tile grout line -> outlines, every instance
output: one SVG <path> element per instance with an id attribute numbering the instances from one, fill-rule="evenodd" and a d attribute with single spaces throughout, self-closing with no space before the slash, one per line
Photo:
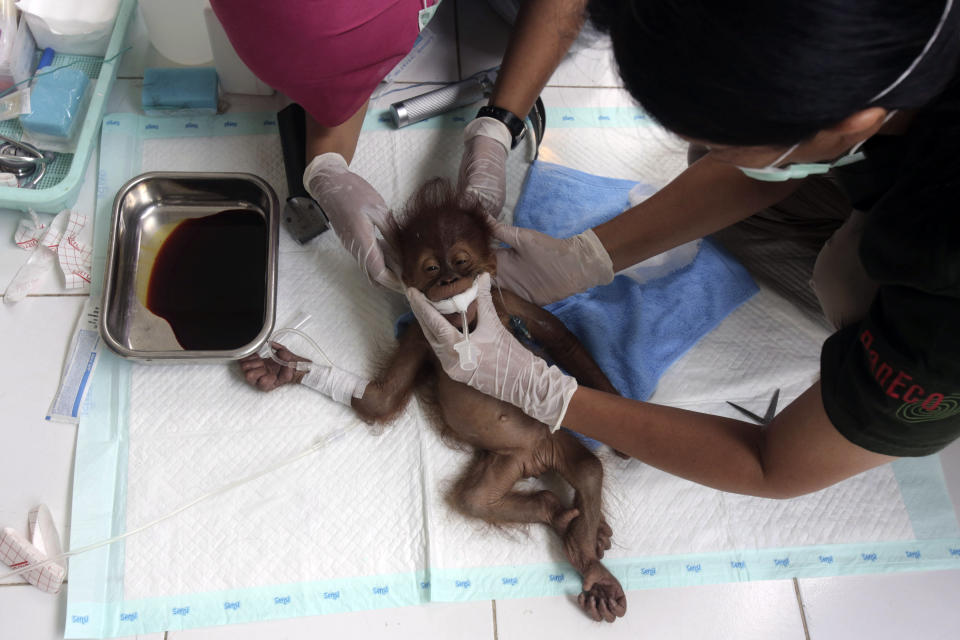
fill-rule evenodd
<path id="1" fill-rule="evenodd" d="M 496 599 L 491 600 L 492 607 L 493 627 L 493 634 L 494 640 L 499 640 L 497 618 Z"/>
<path id="2" fill-rule="evenodd" d="M 454 34 L 455 46 L 457 54 L 457 74 L 458 80 L 463 80 L 461 56 L 461 48 L 459 38 L 459 18 L 460 16 L 458 0 L 453 0 L 454 6 Z"/>
<path id="3" fill-rule="evenodd" d="M 27 297 L 41 298 L 60 297 L 89 297 L 90 293 L 86 292 L 87 293 L 46 293 L 28 294 Z"/>
<path id="4" fill-rule="evenodd" d="M 616 89 L 626 91 L 625 87 L 621 85 L 597 85 L 575 84 L 548 84 L 544 88 L 555 88 L 578 89 Z"/>
<path id="5" fill-rule="evenodd" d="M 27 294 L 26 298 L 32 298 L 36 299 L 41 298 L 49 299 L 54 298 L 76 298 L 89 297 L 90 293 L 77 293 L 73 294 L 67 293 L 42 293 L 38 294 Z M 3 294 L 0 294 L 0 301 L 3 301 L 5 297 Z"/>
<path id="6" fill-rule="evenodd" d="M 805 640 L 811 640 L 803 603 L 797 578 L 793 578 L 793 583 L 800 614 Z"/>

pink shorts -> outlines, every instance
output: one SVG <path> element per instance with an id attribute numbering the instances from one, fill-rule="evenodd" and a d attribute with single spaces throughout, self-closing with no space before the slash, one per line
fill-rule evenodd
<path id="1" fill-rule="evenodd" d="M 369 97 L 379 82 L 411 49 L 419 32 L 417 12 L 424 7 L 421 0 L 211 0 L 211 5 L 241 59 L 259 79 L 297 102 L 323 126 L 331 127 L 342 123 L 355 113 Z"/>

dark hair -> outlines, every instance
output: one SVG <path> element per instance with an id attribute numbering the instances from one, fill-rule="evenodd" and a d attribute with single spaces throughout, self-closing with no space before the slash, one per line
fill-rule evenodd
<path id="1" fill-rule="evenodd" d="M 909 76 L 888 94 L 871 103 L 909 67 L 933 35 L 946 6 L 946 0 L 681 0 L 591 0 L 587 11 L 594 25 L 611 36 L 615 58 L 627 90 L 651 116 L 671 131 L 707 142 L 737 145 L 788 145 L 805 139 L 872 104 L 889 108 L 919 108 L 933 101 L 954 78 L 960 46 L 957 8 L 953 8 L 935 41 Z"/>
<path id="2" fill-rule="evenodd" d="M 398 219 L 398 228 L 396 234 L 396 243 L 402 267 L 406 270 L 408 265 L 407 260 L 414 257 L 404 254 L 404 248 L 434 245 L 460 237 L 476 239 L 483 245 L 489 246 L 492 241 L 492 225 L 479 200 L 466 194 L 459 193 L 447 179 L 438 177 L 426 182 L 410 197 Z"/>
<path id="3" fill-rule="evenodd" d="M 485 233 L 493 233 L 489 216 L 485 213 L 480 200 L 474 196 L 458 191 L 448 179 L 441 177 L 435 177 L 428 180 L 412 194 L 397 217 L 400 234 L 414 233 L 414 228 L 424 219 L 431 219 L 445 212 L 456 211 L 466 214 L 475 221 L 478 227 L 482 227 Z"/>

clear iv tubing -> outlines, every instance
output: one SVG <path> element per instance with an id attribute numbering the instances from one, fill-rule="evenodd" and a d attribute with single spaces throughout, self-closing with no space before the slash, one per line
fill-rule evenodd
<path id="1" fill-rule="evenodd" d="M 144 525 L 120 535 L 65 552 L 57 556 L 21 568 L 12 572 L 0 576 L 0 581 L 23 574 L 56 562 L 60 560 L 108 545 L 139 533 L 173 517 L 190 508 L 208 499 L 227 492 L 295 462 L 321 449 L 330 443 L 344 435 L 357 425 L 335 430 L 305 450 L 291 457 L 201 496 L 183 505 L 171 512 Z"/>
<path id="2" fill-rule="evenodd" d="M 288 327 L 277 331 L 270 337 L 270 342 L 277 340 L 280 335 L 289 333 L 299 336 L 315 349 L 329 364 L 332 367 L 337 367 L 317 343 L 306 333 L 296 328 Z M 282 360 L 278 358 L 271 344 L 268 344 L 270 358 L 275 362 L 283 366 L 295 368 L 298 370 L 309 370 L 310 362 L 291 362 Z M 304 368 L 299 365 L 306 365 Z"/>
<path id="3" fill-rule="evenodd" d="M 54 73 L 62 69 L 69 68 L 81 64 L 84 60 L 76 60 L 60 66 L 43 72 L 38 72 L 26 79 L 15 83 L 0 93 L 0 98 L 10 94 L 18 87 L 24 84 L 31 83 L 37 78 Z M 123 49 L 113 56 L 102 61 L 103 65 L 118 58 L 126 52 L 132 49 L 134 45 L 130 45 Z"/>
<path id="4" fill-rule="evenodd" d="M 165 515 L 126 533 L 69 551 L 35 564 L 31 564 L 6 574 L 0 575 L 0 581 L 49 565 L 63 559 L 105 546 L 134 535 L 152 527 L 208 499 L 227 492 L 295 462 L 321 449 L 331 442 L 341 437 L 354 427 L 345 427 L 332 432 L 310 447 L 294 456 L 203 495 Z M 308 342 L 331 366 L 336 367 L 320 346 L 307 334 L 296 328 L 305 324 L 310 318 L 308 314 L 304 314 L 293 327 L 281 328 L 270 337 L 270 343 L 282 334 L 294 334 Z M 272 360 L 284 366 L 300 369 L 299 365 L 305 365 L 308 370 L 311 363 L 282 361 L 277 356 L 268 341 L 267 345 Z"/>

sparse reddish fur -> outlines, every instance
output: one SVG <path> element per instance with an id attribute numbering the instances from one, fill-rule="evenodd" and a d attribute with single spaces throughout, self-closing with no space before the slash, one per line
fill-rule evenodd
<path id="1" fill-rule="evenodd" d="M 433 373 L 429 394 L 435 402 L 430 408 L 440 422 L 442 434 L 477 452 L 448 495 L 449 503 L 462 513 L 495 525 L 540 523 L 549 526 L 561 538 L 568 559 L 584 578 L 579 604 L 592 619 L 612 621 L 626 612 L 626 598 L 618 581 L 600 562 L 613 534 L 600 512 L 603 471 L 600 461 L 575 438 L 562 430 L 554 433 L 513 406 L 453 381 L 444 373 L 418 325 L 413 323 L 403 334 L 381 373 L 368 385 L 362 398 L 352 400 L 352 406 L 367 422 L 388 423 L 407 403 L 412 390 Z M 466 289 L 480 272 L 495 274 L 496 260 L 491 248 L 490 222 L 479 208 L 458 198 L 449 183 L 437 179 L 426 184 L 408 204 L 397 236 L 405 285 L 418 288 L 430 299 L 439 300 Z M 514 315 L 525 323 L 532 337 L 557 364 L 578 378 L 578 383 L 616 394 L 616 390 L 577 339 L 553 315 L 507 291 L 497 290 L 493 300 L 502 323 Z M 555 471 L 575 489 L 573 505 L 566 505 L 553 491 L 519 492 L 512 487 L 522 478 L 539 476 L 549 471 Z"/>

